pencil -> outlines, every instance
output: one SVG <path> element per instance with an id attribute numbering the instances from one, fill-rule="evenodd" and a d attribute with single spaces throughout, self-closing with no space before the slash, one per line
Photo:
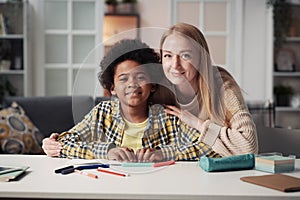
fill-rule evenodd
<path id="1" fill-rule="evenodd" d="M 127 177 L 130 175 L 126 173 L 122 173 L 110 170 L 102 168 L 101 168 L 96 169 L 100 172 L 108 173 L 114 175 L 120 176 Z"/>
<path id="2" fill-rule="evenodd" d="M 90 173 L 85 172 L 80 170 L 75 169 L 74 172 L 78 174 L 84 175 L 89 177 L 97 179 L 99 177 L 97 175 Z"/>

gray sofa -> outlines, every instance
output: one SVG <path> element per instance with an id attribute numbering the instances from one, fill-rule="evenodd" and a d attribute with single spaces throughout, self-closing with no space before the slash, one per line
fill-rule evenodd
<path id="1" fill-rule="evenodd" d="M 3 103 L 5 108 L 6 107 L 10 106 L 13 101 L 17 102 L 24 110 L 26 114 L 33 123 L 40 131 L 45 137 L 49 136 L 53 132 L 61 132 L 69 129 L 82 119 L 84 115 L 88 113 L 94 105 L 94 99 L 90 96 L 52 96 L 50 97 L 6 97 Z"/>
<path id="2" fill-rule="evenodd" d="M 69 129 L 77 123 L 82 120 L 85 115 L 97 104 L 104 100 L 108 100 L 108 97 L 96 97 L 95 99 L 91 96 L 43 96 L 41 97 L 5 97 L 3 101 L 4 107 L 8 107 L 15 101 L 24 109 L 26 114 L 32 121 L 37 127 L 44 136 L 47 137 L 53 132 L 61 132 Z"/>
<path id="3" fill-rule="evenodd" d="M 10 153 L 33 154 L 42 154 L 41 143 L 43 138 L 48 137 L 54 132 L 60 133 L 69 129 L 84 118 L 85 115 L 97 104 L 101 101 L 109 99 L 106 97 L 96 97 L 95 99 L 91 96 L 45 96 L 41 97 L 5 97 L 2 103 L 3 107 L 1 111 L 2 112 L 0 122 L 0 153 Z M 13 101 L 19 105 L 16 107 L 12 106 Z M 25 114 L 20 114 L 21 107 Z M 29 118 L 33 125 L 30 124 L 26 118 Z M 8 110 L 8 114 L 3 111 Z"/>

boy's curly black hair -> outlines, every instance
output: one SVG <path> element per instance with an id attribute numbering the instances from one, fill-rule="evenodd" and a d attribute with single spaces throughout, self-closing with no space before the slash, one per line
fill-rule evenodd
<path id="1" fill-rule="evenodd" d="M 107 54 L 102 60 L 100 64 L 101 70 L 98 74 L 98 78 L 100 82 L 104 89 L 107 89 L 110 93 L 110 89 L 114 82 L 114 77 L 116 66 L 120 63 L 124 61 L 129 60 L 135 61 L 143 65 L 147 64 L 145 68 L 149 74 L 153 83 L 158 83 L 163 73 L 161 64 L 160 63 L 160 58 L 158 53 L 157 53 L 151 48 L 146 44 L 137 39 L 125 39 L 116 43 L 112 46 L 110 50 Z"/>

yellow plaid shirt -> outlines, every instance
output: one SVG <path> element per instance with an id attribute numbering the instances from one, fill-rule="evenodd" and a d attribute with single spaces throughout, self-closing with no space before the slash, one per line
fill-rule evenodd
<path id="1" fill-rule="evenodd" d="M 58 140 L 63 146 L 60 157 L 76 158 L 93 159 L 98 158 L 107 159 L 107 151 L 112 147 L 121 145 L 124 132 L 125 123 L 120 110 L 120 104 L 118 99 L 107 101 L 101 102 L 96 106 L 86 115 L 84 119 L 68 131 L 61 133 Z M 197 160 L 204 155 L 211 157 L 219 157 L 219 154 L 215 153 L 209 145 L 202 143 L 199 139 L 200 133 L 195 129 L 191 128 L 175 116 L 164 113 L 164 108 L 160 105 L 156 104 L 156 105 L 149 106 L 149 120 L 142 139 L 142 144 L 143 148 L 153 148 L 160 149 L 162 152 L 165 160 Z"/>

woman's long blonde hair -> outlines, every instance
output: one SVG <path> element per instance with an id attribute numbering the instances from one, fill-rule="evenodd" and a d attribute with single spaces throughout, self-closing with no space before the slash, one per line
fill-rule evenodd
<path id="1" fill-rule="evenodd" d="M 211 120 L 218 124 L 226 124 L 226 114 L 228 114 L 225 108 L 224 99 L 224 89 L 223 82 L 222 78 L 220 74 L 220 70 L 226 71 L 217 67 L 213 66 L 212 63 L 207 43 L 203 35 L 199 29 L 192 25 L 184 23 L 178 23 L 170 27 L 163 35 L 160 42 L 160 50 L 162 56 L 162 47 L 166 38 L 172 34 L 179 34 L 184 37 L 191 41 L 193 45 L 196 45 L 199 50 L 200 62 L 199 66 L 193 66 L 199 71 L 198 80 L 199 92 L 197 93 L 197 97 L 199 104 L 199 109 L 202 105 Z"/>

